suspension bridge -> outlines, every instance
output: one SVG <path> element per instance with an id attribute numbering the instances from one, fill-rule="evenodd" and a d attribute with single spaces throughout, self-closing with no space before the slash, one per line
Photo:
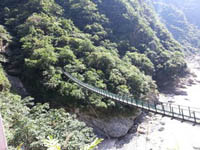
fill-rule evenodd
<path id="1" fill-rule="evenodd" d="M 167 103 L 163 103 L 151 102 L 143 100 L 137 100 L 131 97 L 124 95 L 120 95 L 109 92 L 109 91 L 98 88 L 83 82 L 72 76 L 67 72 L 63 71 L 63 74 L 69 78 L 71 80 L 81 87 L 95 93 L 111 99 L 117 102 L 128 105 L 136 107 L 141 109 L 144 110 L 158 114 L 169 117 L 173 119 L 179 119 L 177 120 L 192 122 L 192 123 L 200 125 L 200 108 L 195 108 L 184 106 Z M 7 144 L 4 132 L 3 124 L 2 119 L 0 114 L 0 149 L 3 150 L 7 150 Z"/>
<path id="2" fill-rule="evenodd" d="M 191 122 L 195 124 L 199 124 L 200 126 L 200 108 L 196 108 L 185 106 L 178 105 L 169 103 L 159 103 L 155 101 L 153 102 L 151 102 L 143 100 L 137 100 L 131 97 L 124 95 L 120 95 L 109 92 L 109 91 L 98 88 L 83 82 L 72 76 L 68 72 L 64 71 L 63 70 L 63 74 L 68 77 L 68 78 L 74 82 L 79 86 L 90 91 L 100 95 L 111 99 L 117 102 L 128 105 L 136 107 L 146 111 L 151 112 L 165 116 L 169 117 L 173 119 L 177 119 L 178 120 Z"/>

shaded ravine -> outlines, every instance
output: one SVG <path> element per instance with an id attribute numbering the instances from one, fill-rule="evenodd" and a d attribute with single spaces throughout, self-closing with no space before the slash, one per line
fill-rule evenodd
<path id="1" fill-rule="evenodd" d="M 198 125 L 194 126 L 190 123 L 185 122 L 183 123 L 179 121 L 153 114 L 152 116 L 146 116 L 144 121 L 140 124 L 136 133 L 127 134 L 126 136 L 121 139 L 108 139 L 103 142 L 100 146 L 99 150 L 200 150 L 200 126 Z M 189 77 L 191 82 L 189 83 L 185 83 L 178 89 L 183 91 L 184 95 L 166 94 L 160 94 L 160 101 L 165 102 L 170 102 L 174 104 L 189 106 L 194 107 L 200 107 L 200 56 L 196 56 L 195 58 L 188 60 L 188 66 L 194 75 Z"/>

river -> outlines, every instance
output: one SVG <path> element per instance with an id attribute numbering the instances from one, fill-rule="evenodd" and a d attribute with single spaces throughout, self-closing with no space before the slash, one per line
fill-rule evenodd
<path id="1" fill-rule="evenodd" d="M 192 123 L 182 122 L 158 115 L 152 114 L 151 116 L 147 115 L 144 120 L 139 126 L 137 132 L 129 134 L 121 139 L 114 139 L 106 140 L 105 145 L 101 150 L 200 150 L 200 125 L 193 125 Z M 188 61 L 188 66 L 194 75 L 189 77 L 193 82 L 190 84 L 185 83 L 182 85 L 180 90 L 185 91 L 183 92 L 187 94 L 180 95 L 170 94 L 166 94 L 160 93 L 160 101 L 167 102 L 171 102 L 175 104 L 178 104 L 186 106 L 198 107 L 200 108 L 200 56 L 196 56 Z"/>

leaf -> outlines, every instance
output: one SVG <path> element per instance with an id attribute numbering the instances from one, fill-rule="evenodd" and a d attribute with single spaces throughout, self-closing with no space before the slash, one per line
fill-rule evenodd
<path id="1" fill-rule="evenodd" d="M 17 150 L 23 150 L 22 145 L 23 147 L 23 143 L 21 143 L 18 147 L 17 145 Z"/>
<path id="2" fill-rule="evenodd" d="M 96 138 L 91 144 L 84 147 L 84 150 L 92 150 L 93 149 L 104 140 L 102 139 Z"/>

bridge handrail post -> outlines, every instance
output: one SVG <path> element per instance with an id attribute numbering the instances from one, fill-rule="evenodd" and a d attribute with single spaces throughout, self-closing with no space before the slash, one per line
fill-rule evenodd
<path id="1" fill-rule="evenodd" d="M 139 100 L 135 99 L 136 105 L 138 105 L 138 101 Z"/>
<path id="2" fill-rule="evenodd" d="M 178 105 L 179 113 L 180 116 L 181 112 L 180 105 Z"/>
<path id="3" fill-rule="evenodd" d="M 190 118 L 191 116 L 191 111 L 190 107 L 188 107 L 189 113 Z"/>
<path id="4" fill-rule="evenodd" d="M 129 98 L 129 100 L 133 105 L 133 98 L 132 100 L 130 96 Z"/>
<path id="5" fill-rule="evenodd" d="M 125 101 L 124 96 L 122 93 L 121 97 L 123 102 L 126 103 L 126 99 Z"/>
<path id="6" fill-rule="evenodd" d="M 172 106 L 172 116 L 174 119 L 174 108 Z"/>
<path id="7" fill-rule="evenodd" d="M 121 101 L 120 96 L 121 95 L 118 95 L 119 101 Z"/>
<path id="8" fill-rule="evenodd" d="M 107 90 L 106 93 L 107 98 L 109 95 Z"/>
<path id="9" fill-rule="evenodd" d="M 126 96 L 127 95 L 124 95 L 124 99 L 125 99 L 127 104 L 128 104 L 128 100 Z"/>
<path id="10" fill-rule="evenodd" d="M 131 103 L 129 98 L 130 97 L 126 96 L 128 102 Z"/>
<path id="11" fill-rule="evenodd" d="M 182 114 L 182 118 L 184 121 L 184 114 L 183 109 L 181 109 Z"/>
<path id="12" fill-rule="evenodd" d="M 196 119 L 195 111 L 193 111 L 194 122 L 196 123 L 197 122 Z"/>
<path id="13" fill-rule="evenodd" d="M 133 99 L 129 97 L 129 98 L 131 101 L 131 103 L 133 103 Z"/>
<path id="14" fill-rule="evenodd" d="M 162 109 L 164 113 L 165 116 L 165 109 L 163 103 L 162 105 Z"/>
<path id="15" fill-rule="evenodd" d="M 142 99 L 142 109 L 144 109 L 144 103 Z"/>
<path id="16" fill-rule="evenodd" d="M 113 99 L 115 97 L 113 95 L 108 92 L 107 93 L 107 97 Z"/>
<path id="17" fill-rule="evenodd" d="M 157 106 L 155 101 L 154 100 L 154 106 L 157 114 Z"/>
<path id="18" fill-rule="evenodd" d="M 148 105 L 148 110 L 150 110 L 150 106 L 149 101 L 147 101 Z"/>
<path id="19" fill-rule="evenodd" d="M 124 96 L 126 100 L 128 104 L 129 102 L 128 97 L 125 95 Z"/>
<path id="20" fill-rule="evenodd" d="M 120 95 L 120 99 L 125 103 L 125 100 L 124 100 L 122 95 Z"/>
<path id="21" fill-rule="evenodd" d="M 115 94 L 112 94 L 111 96 L 114 100 L 115 98 Z"/>
<path id="22" fill-rule="evenodd" d="M 172 108 L 171 104 L 169 104 L 170 110 L 170 112 L 172 112 Z"/>
<path id="23" fill-rule="evenodd" d="M 127 101 L 128 104 L 129 102 L 129 100 L 127 96 L 125 94 L 125 98 Z"/>

